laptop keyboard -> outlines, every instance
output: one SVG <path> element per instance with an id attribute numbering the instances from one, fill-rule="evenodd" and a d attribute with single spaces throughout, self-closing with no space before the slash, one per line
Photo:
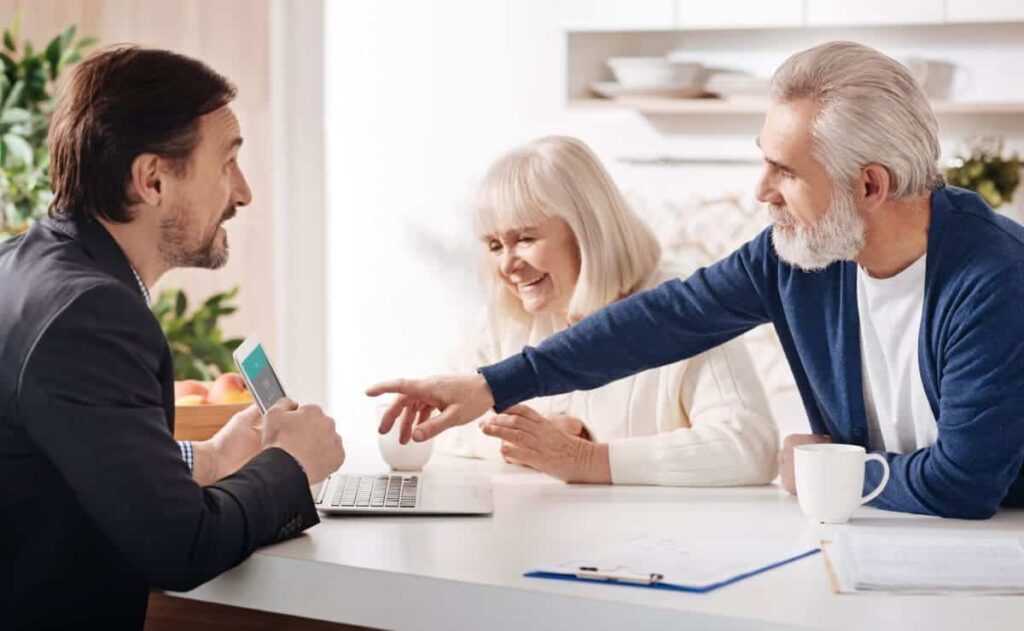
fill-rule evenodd
<path id="1" fill-rule="evenodd" d="M 333 487 L 333 494 L 328 505 L 333 508 L 397 508 L 416 508 L 418 496 L 418 476 L 382 475 L 372 476 L 338 475 Z"/>

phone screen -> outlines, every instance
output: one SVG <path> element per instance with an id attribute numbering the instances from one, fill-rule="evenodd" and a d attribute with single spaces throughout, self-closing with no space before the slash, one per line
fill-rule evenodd
<path id="1" fill-rule="evenodd" d="M 251 390 L 261 411 L 265 413 L 274 403 L 285 396 L 283 389 L 261 345 L 257 343 L 248 355 L 241 359 L 239 367 Z"/>

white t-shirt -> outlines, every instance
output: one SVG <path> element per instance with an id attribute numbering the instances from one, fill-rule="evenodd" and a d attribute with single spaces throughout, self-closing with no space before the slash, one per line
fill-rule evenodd
<path id="1" fill-rule="evenodd" d="M 924 390 L 919 364 L 918 347 L 925 285 L 926 255 L 895 276 L 883 279 L 872 278 L 866 271 L 858 267 L 857 284 L 863 381 L 870 449 L 899 453 L 909 453 L 934 444 L 938 435 L 937 424 Z"/>

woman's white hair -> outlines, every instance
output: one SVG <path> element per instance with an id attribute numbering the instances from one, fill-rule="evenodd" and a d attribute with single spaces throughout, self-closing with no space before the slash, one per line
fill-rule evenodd
<path id="1" fill-rule="evenodd" d="M 504 231 L 534 226 L 549 218 L 560 218 L 569 225 L 578 246 L 581 265 L 579 276 L 566 314 L 571 322 L 581 319 L 617 300 L 644 288 L 658 267 L 661 255 L 660 246 L 653 232 L 629 206 L 594 153 L 579 139 L 561 136 L 550 136 L 535 140 L 504 155 L 493 164 L 479 186 L 474 202 L 474 227 L 481 238 L 497 235 Z M 490 306 L 500 316 L 526 318 L 522 305 L 502 284 L 495 274 L 487 274 L 485 280 L 489 287 Z"/>
<path id="2" fill-rule="evenodd" d="M 851 42 L 829 42 L 793 55 L 775 72 L 771 82 L 771 97 L 783 103 L 809 98 L 821 105 L 812 129 L 816 158 L 821 161 L 835 184 L 847 191 L 862 167 L 870 163 L 878 163 L 886 168 L 892 181 L 890 197 L 894 199 L 923 195 L 944 183 L 937 165 L 940 151 L 935 117 L 923 92 L 904 66 L 874 49 Z"/>

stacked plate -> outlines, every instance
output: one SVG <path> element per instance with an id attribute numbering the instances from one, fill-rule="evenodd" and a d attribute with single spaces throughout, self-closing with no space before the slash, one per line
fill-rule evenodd
<path id="1" fill-rule="evenodd" d="M 637 97 L 692 98 L 704 96 L 704 69 L 702 64 L 695 62 L 674 62 L 664 57 L 612 57 L 607 62 L 617 81 L 609 82 L 598 82 L 591 84 L 591 90 L 601 96 L 608 98 Z"/>

